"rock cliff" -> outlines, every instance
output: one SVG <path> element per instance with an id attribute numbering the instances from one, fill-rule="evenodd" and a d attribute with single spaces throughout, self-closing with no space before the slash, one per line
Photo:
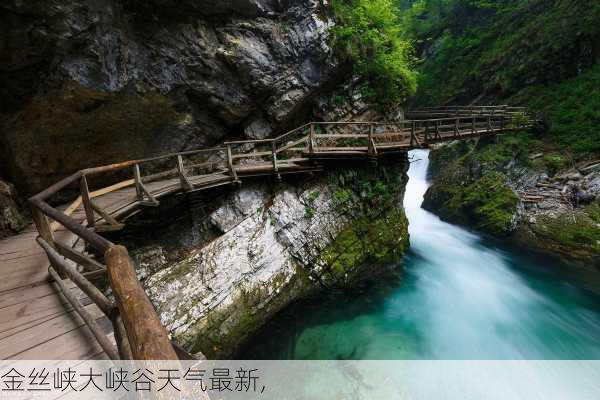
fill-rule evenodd
<path id="1" fill-rule="evenodd" d="M 328 33 L 332 24 L 325 2 L 311 0 L 289 1 L 272 0 L 194 1 L 82 0 L 21 1 L 9 0 L 0 4 L 0 25 L 3 29 L 0 44 L 0 107 L 1 111 L 0 168 L 3 177 L 13 182 L 24 195 L 33 193 L 80 168 L 213 144 L 228 136 L 259 138 L 279 132 L 306 120 L 312 112 L 315 99 L 328 93 L 344 78 L 344 69 L 333 60 Z"/>
<path id="2" fill-rule="evenodd" d="M 193 352 L 201 351 L 210 358 L 230 357 L 258 329 L 277 312 L 290 303 L 323 290 L 337 290 L 352 287 L 358 281 L 373 277 L 386 268 L 399 262 L 408 247 L 407 222 L 401 204 L 406 178 L 407 161 L 400 159 L 378 166 L 346 167 L 299 181 L 279 184 L 245 183 L 242 188 L 213 199 L 213 207 L 197 214 L 188 228 L 177 222 L 164 226 L 153 241 L 145 240 L 144 246 L 133 252 L 145 289 L 159 312 L 163 321 L 177 341 Z M 166 243 L 164 238 L 174 223 L 180 235 L 174 243 Z"/>

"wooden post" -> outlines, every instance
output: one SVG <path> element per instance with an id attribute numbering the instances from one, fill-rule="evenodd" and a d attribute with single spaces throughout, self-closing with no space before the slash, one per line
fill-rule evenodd
<path id="1" fill-rule="evenodd" d="M 369 127 L 368 140 L 368 153 L 370 156 L 374 156 L 376 151 L 376 150 L 374 146 L 373 134 L 374 132 L 374 125 L 372 124 L 371 123 Z"/>
<path id="2" fill-rule="evenodd" d="M 315 131 L 314 124 L 311 123 L 309 129 L 309 153 L 314 153 L 314 141 Z"/>
<path id="3" fill-rule="evenodd" d="M 477 117 L 473 116 L 472 118 L 471 125 L 471 134 L 475 134 L 475 118 Z"/>
<path id="4" fill-rule="evenodd" d="M 185 173 L 183 158 L 180 154 L 177 157 L 177 165 L 180 182 L 181 187 L 185 190 L 188 191 L 193 189 L 193 186 L 187 177 Z"/>
<path id="5" fill-rule="evenodd" d="M 86 176 L 87 175 L 83 174 L 80 181 L 80 189 L 82 200 L 83 206 L 85 211 L 87 222 L 87 226 L 90 228 L 94 228 L 95 224 L 95 218 L 93 209 L 91 203 L 89 189 Z"/>
<path id="6" fill-rule="evenodd" d="M 109 279 L 127 334 L 133 359 L 140 360 L 177 360 L 177 356 L 171 344 L 167 331 L 163 326 L 152 304 L 138 281 L 133 264 L 125 247 L 116 245 L 110 248 L 105 254 Z"/>
<path id="7" fill-rule="evenodd" d="M 119 353 L 120 358 L 123 360 L 129 360 L 133 359 L 130 345 L 127 336 L 127 332 L 124 326 L 123 321 L 119 313 L 114 313 L 111 321 L 113 325 L 115 339 Z"/>
<path id="8" fill-rule="evenodd" d="M 141 205 L 156 207 L 160 204 L 154 197 L 146 188 L 142 182 L 139 164 L 135 163 L 133 169 L 134 167 L 134 178 L 136 190 L 137 198 L 143 204 Z M 148 197 L 148 201 L 144 200 L 144 196 Z"/>
<path id="9" fill-rule="evenodd" d="M 53 266 L 61 270 L 60 272 L 70 279 L 108 316 L 112 313 L 114 306 L 98 288 L 90 282 L 70 264 L 64 260 L 57 251 L 48 244 L 45 240 L 38 238 L 38 242 L 46 253 Z"/>
<path id="10" fill-rule="evenodd" d="M 280 176 L 278 170 L 277 150 L 276 140 L 273 140 L 271 144 L 272 157 L 273 169 L 275 175 L 280 179 Z"/>
<path id="11" fill-rule="evenodd" d="M 459 122 L 459 118 L 456 118 L 455 123 L 455 130 L 454 128 L 455 137 L 459 138 L 460 137 Z"/>
<path id="12" fill-rule="evenodd" d="M 414 143 L 416 139 L 415 134 L 415 123 L 413 120 L 411 123 L 411 134 L 410 145 L 411 147 L 414 146 Z"/>
<path id="13" fill-rule="evenodd" d="M 239 180 L 237 174 L 234 167 L 233 160 L 231 145 L 227 144 L 227 160 L 230 173 L 235 182 L 239 182 Z"/>
<path id="14" fill-rule="evenodd" d="M 135 163 L 133 167 L 134 171 L 134 178 L 137 197 L 139 200 L 143 200 L 143 192 L 142 188 L 141 175 L 140 171 L 139 164 Z"/>
<path id="15" fill-rule="evenodd" d="M 439 120 L 436 119 L 435 122 L 435 137 L 439 139 L 441 139 L 440 131 L 440 127 Z"/>
<path id="16" fill-rule="evenodd" d="M 424 123 L 424 129 L 425 127 L 424 134 L 425 144 L 427 145 L 429 141 L 429 124 L 427 120 L 425 120 Z"/>
<path id="17" fill-rule="evenodd" d="M 35 205 L 31 206 L 32 213 L 32 217 L 37 228 L 39 234 L 46 242 L 52 246 L 54 246 L 54 239 L 50 224 L 46 215 L 41 212 Z"/>

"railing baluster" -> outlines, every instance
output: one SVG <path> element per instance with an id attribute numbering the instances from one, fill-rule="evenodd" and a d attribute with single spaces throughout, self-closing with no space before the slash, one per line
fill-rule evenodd
<path id="1" fill-rule="evenodd" d="M 376 149 L 374 145 L 373 137 L 374 131 L 374 125 L 370 124 L 369 128 L 368 137 L 368 153 L 371 157 L 372 156 L 376 154 Z"/>
<path id="2" fill-rule="evenodd" d="M 315 135 L 315 128 L 313 123 L 311 123 L 309 129 L 309 153 L 312 154 L 314 153 L 315 147 L 314 139 Z"/>
<path id="3" fill-rule="evenodd" d="M 189 180 L 185 173 L 184 164 L 182 155 L 178 155 L 177 158 L 177 165 L 180 182 L 181 187 L 185 190 L 188 191 L 193 189 L 193 186 Z"/>
<path id="4" fill-rule="evenodd" d="M 279 174 L 278 166 L 277 153 L 277 145 L 275 140 L 273 140 L 272 143 L 272 157 L 273 169 L 274 173 L 277 177 L 279 179 L 281 178 Z"/>
<path id="5" fill-rule="evenodd" d="M 235 182 L 239 182 L 238 176 L 233 163 L 233 159 L 231 146 L 229 143 L 227 146 L 227 157 L 228 167 L 231 175 L 234 181 Z"/>
<path id="6" fill-rule="evenodd" d="M 143 191 L 141 186 L 142 184 L 141 179 L 141 175 L 139 165 L 137 162 L 133 167 L 134 173 L 135 186 L 136 190 L 137 197 L 139 200 L 143 200 Z"/>
<path id="7" fill-rule="evenodd" d="M 86 176 L 87 175 L 83 174 L 80 181 L 80 189 L 82 200 L 83 205 L 86 216 L 87 222 L 87 226 L 90 228 L 94 228 L 95 224 L 95 217 L 93 209 L 91 203 L 89 189 Z"/>
<path id="8" fill-rule="evenodd" d="M 52 246 L 54 246 L 54 237 L 47 216 L 40 211 L 36 206 L 31 206 L 32 213 L 32 217 L 35 224 L 37 228 L 39 234 L 46 242 Z"/>

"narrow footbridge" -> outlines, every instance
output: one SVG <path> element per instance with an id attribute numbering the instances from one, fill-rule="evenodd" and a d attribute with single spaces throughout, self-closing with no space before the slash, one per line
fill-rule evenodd
<path id="1" fill-rule="evenodd" d="M 0 354 L 3 359 L 171 359 L 192 357 L 172 342 L 136 276 L 134 266 L 125 247 L 111 243 L 101 233 L 122 229 L 127 219 L 149 207 L 157 207 L 162 198 L 170 194 L 203 190 L 223 185 L 237 184 L 250 177 L 264 177 L 320 171 L 341 160 L 358 159 L 375 160 L 390 153 L 400 153 L 442 142 L 492 135 L 529 126 L 533 123 L 525 109 L 505 106 L 424 109 L 407 113 L 409 120 L 394 122 L 312 122 L 272 139 L 231 141 L 214 148 L 195 150 L 81 170 L 53 185 L 29 200 L 35 225 L 19 235 L 0 241 L 0 315 Z M 57 197 L 75 196 L 79 195 L 72 204 L 56 207 Z M 93 282 L 108 281 L 112 293 L 110 297 Z M 91 192 L 90 187 L 98 187 L 97 182 L 119 182 Z"/>

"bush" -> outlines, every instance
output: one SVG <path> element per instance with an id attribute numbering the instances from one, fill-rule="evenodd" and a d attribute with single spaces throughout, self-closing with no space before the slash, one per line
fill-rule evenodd
<path id="1" fill-rule="evenodd" d="M 413 68 L 411 42 L 403 37 L 400 20 L 397 8 L 392 0 L 333 0 L 332 5 L 337 21 L 337 25 L 333 30 L 334 46 L 338 55 L 342 60 L 352 63 L 354 70 L 369 83 L 369 88 L 363 94 L 370 101 L 385 107 L 392 106 L 401 102 L 416 91 L 416 74 Z"/>

